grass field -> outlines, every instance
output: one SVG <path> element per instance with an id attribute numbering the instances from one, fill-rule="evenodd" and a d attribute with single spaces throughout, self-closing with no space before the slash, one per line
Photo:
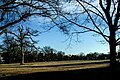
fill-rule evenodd
<path id="1" fill-rule="evenodd" d="M 25 63 L 25 65 L 20 65 L 19 63 L 7 64 L 0 64 L 0 77 L 9 76 L 11 76 L 21 74 L 28 74 L 38 72 L 44 72 L 57 71 L 61 71 L 76 70 L 82 69 L 97 68 L 110 66 L 109 65 L 108 61 L 110 60 L 89 60 L 91 61 L 85 60 L 76 60 L 74 61 L 60 61 L 44 62 L 37 62 Z"/>

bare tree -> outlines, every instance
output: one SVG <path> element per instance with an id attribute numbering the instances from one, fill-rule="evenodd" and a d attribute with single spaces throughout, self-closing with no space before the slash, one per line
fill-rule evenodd
<path id="1" fill-rule="evenodd" d="M 38 48 L 34 45 L 38 42 L 36 41 L 32 38 L 38 36 L 39 32 L 37 30 L 33 30 L 27 27 L 25 28 L 22 26 L 18 26 L 18 29 L 16 30 L 17 32 L 8 31 L 8 33 L 12 34 L 16 41 L 17 41 L 18 47 L 20 47 L 20 52 L 21 50 L 20 54 L 21 52 L 21 62 L 20 63 L 21 65 L 24 64 L 24 51 L 26 46 L 29 47 L 37 49 Z"/>
<path id="2" fill-rule="evenodd" d="M 110 50 L 110 65 L 112 69 L 115 69 L 116 65 L 116 46 L 119 45 L 120 41 L 119 33 L 120 31 L 120 1 L 118 0 L 68 0 L 70 1 L 60 3 L 62 4 L 62 11 L 58 13 L 61 15 L 61 16 L 59 20 L 60 21 L 54 22 L 61 30 L 67 34 L 70 34 L 70 38 L 69 36 L 70 40 L 73 35 L 77 35 L 88 32 L 93 32 L 98 35 L 102 36 L 106 42 L 108 42 Z"/>
<path id="3" fill-rule="evenodd" d="M 31 19 L 32 16 L 46 17 L 49 18 L 54 18 L 58 17 L 55 15 L 58 15 L 56 10 L 58 10 L 55 8 L 58 8 L 58 0 L 0 0 L 0 35 L 5 32 L 3 30 L 8 27 L 15 26 L 15 24 L 22 22 L 26 22 L 24 21 Z M 49 27 L 51 28 L 46 28 L 49 30 L 53 27 Z M 22 46 L 23 46 L 21 43 L 21 48 L 22 50 Z M 17 36 L 14 32 L 13 34 Z M 21 30 L 18 31 L 21 32 L 22 28 Z M 22 65 L 22 62 L 21 63 Z"/>

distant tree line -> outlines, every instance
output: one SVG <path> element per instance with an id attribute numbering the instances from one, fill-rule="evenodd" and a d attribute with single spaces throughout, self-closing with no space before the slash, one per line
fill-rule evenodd
<path id="1" fill-rule="evenodd" d="M 102 60 L 109 59 L 109 54 L 100 53 L 96 52 L 87 54 L 86 55 L 83 53 L 81 53 L 77 55 L 73 55 L 67 54 L 66 56 L 65 52 L 61 51 L 57 51 L 57 50 L 50 47 L 51 46 L 46 46 L 42 48 L 41 48 L 38 50 L 33 49 L 32 51 L 29 49 L 27 49 L 24 53 L 24 61 L 27 62 L 37 62 L 52 61 L 56 61 L 71 60 Z M 21 61 L 21 58 L 20 55 L 21 57 L 20 53 L 21 55 L 20 51 L 21 52 L 19 48 L 15 49 L 15 51 L 12 51 L 12 53 L 3 52 L 2 54 L 3 60 L 4 58 L 4 63 L 17 63 Z"/>

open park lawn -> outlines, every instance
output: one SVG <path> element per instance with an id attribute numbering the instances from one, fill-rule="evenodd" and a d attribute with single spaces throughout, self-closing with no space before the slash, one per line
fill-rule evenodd
<path id="1" fill-rule="evenodd" d="M 37 80 L 35 79 L 42 80 L 52 80 L 50 79 L 55 80 L 77 80 L 75 79 L 82 80 L 102 80 L 109 79 L 107 78 L 111 75 L 108 75 L 109 71 L 108 69 L 109 65 L 109 60 L 89 60 L 91 61 L 86 60 L 82 61 L 84 60 L 77 60 L 75 61 L 60 61 L 44 62 L 37 62 L 25 63 L 25 65 L 20 65 L 19 63 L 7 64 L 0 64 L 0 75 L 1 79 L 0 80 L 7 78 L 5 79 L 7 80 L 11 79 L 14 80 L 12 79 L 19 80 L 17 79 L 22 80 L 34 80 L 32 79 Z M 41 79 L 38 79 L 39 78 Z M 97 78 L 99 79 L 96 79 Z M 104 78 L 106 79 L 103 79 Z"/>

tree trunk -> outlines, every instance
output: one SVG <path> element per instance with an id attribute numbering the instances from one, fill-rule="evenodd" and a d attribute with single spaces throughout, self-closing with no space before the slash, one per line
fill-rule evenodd
<path id="1" fill-rule="evenodd" d="M 20 65 L 23 65 L 24 63 L 24 54 L 22 50 L 21 53 L 21 60 Z"/>
<path id="2" fill-rule="evenodd" d="M 110 66 L 111 68 L 115 68 L 116 66 L 116 46 L 115 48 L 114 44 L 110 44 Z"/>
<path id="3" fill-rule="evenodd" d="M 24 57 L 23 46 L 21 42 L 21 60 L 20 65 L 23 65 L 24 63 Z"/>
<path id="4" fill-rule="evenodd" d="M 116 45 L 115 32 L 114 30 L 111 30 L 110 35 L 110 43 L 109 41 L 110 49 L 110 69 L 113 71 L 115 71 L 116 67 Z"/>

